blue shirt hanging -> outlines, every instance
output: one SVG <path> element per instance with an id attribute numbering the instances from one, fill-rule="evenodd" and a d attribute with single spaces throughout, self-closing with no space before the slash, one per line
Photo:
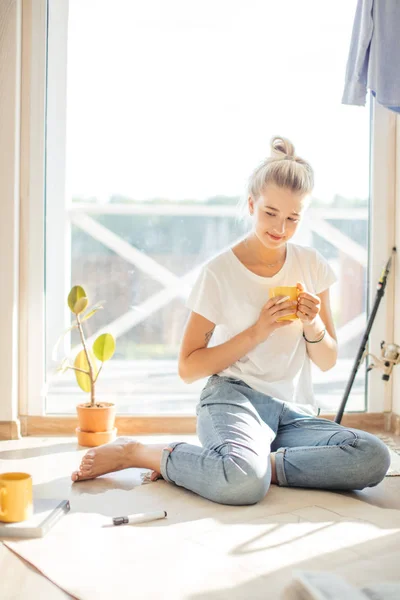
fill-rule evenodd
<path id="1" fill-rule="evenodd" d="M 392 110 L 400 113 L 400 0 L 358 0 L 355 17 L 346 72 L 346 79 L 342 102 L 344 104 L 359 105 L 364 106 L 366 102 L 366 96 L 368 88 L 379 103 Z"/>

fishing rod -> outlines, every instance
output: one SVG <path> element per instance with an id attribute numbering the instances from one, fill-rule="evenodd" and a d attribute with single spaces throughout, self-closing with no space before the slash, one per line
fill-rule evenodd
<path id="1" fill-rule="evenodd" d="M 368 341 L 370 332 L 372 327 L 381 301 L 384 295 L 388 276 L 391 268 L 393 256 L 397 252 L 396 247 L 393 247 L 391 255 L 384 269 L 378 282 L 376 294 L 372 310 L 369 316 L 366 329 L 360 345 L 350 377 L 345 390 L 344 395 L 334 421 L 340 424 L 344 411 L 347 402 L 356 376 L 361 363 L 365 355 L 365 351 Z M 389 379 L 389 373 L 385 373 L 383 377 L 386 381 Z M 386 347 L 383 341 L 381 346 L 382 350 Z"/>

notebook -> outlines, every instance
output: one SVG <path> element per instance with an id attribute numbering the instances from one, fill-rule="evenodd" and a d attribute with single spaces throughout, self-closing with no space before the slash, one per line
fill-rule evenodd
<path id="1" fill-rule="evenodd" d="M 70 504 L 68 500 L 50 499 L 34 499 L 33 506 L 33 514 L 32 518 L 25 521 L 14 523 L 5 523 L 0 521 L 0 539 L 5 537 L 32 538 L 39 538 L 44 536 L 62 516 L 70 510 Z"/>

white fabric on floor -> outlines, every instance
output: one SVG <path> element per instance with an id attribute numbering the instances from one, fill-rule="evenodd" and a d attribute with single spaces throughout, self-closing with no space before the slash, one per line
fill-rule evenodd
<path id="1" fill-rule="evenodd" d="M 284 591 L 282 596 L 282 600 L 398 600 L 400 597 L 400 583 L 392 582 L 386 582 L 375 584 L 362 588 L 358 588 L 347 582 L 340 576 L 327 572 L 310 572 L 298 571 L 294 576 L 293 580 Z"/>
<path id="2" fill-rule="evenodd" d="M 30 563 L 61 588 L 81 600 L 107 600 L 111 598 L 220 600 L 229 598 L 258 599 L 279 598 L 292 578 L 294 570 L 327 571 L 342 576 L 351 584 L 359 587 L 385 580 L 400 581 L 400 511 L 379 508 L 340 493 L 272 487 L 264 501 L 254 506 L 236 507 L 218 505 L 162 481 L 140 486 L 139 470 L 131 470 L 76 484 L 67 492 L 71 502 L 71 513 L 63 518 L 43 539 L 5 542 L 7 546 Z M 115 527 L 109 526 L 111 516 L 166 509 L 169 518 L 141 525 Z M 48 490 L 66 493 L 69 484 L 63 479 L 56 488 L 53 481 L 37 487 L 43 497 Z"/>

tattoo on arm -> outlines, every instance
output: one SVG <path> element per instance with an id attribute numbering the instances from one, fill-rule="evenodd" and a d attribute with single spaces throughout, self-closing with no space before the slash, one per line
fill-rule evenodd
<path id="1" fill-rule="evenodd" d="M 212 336 L 215 329 L 215 325 L 210 331 L 205 334 L 205 339 L 206 345 L 207 347 Z"/>

